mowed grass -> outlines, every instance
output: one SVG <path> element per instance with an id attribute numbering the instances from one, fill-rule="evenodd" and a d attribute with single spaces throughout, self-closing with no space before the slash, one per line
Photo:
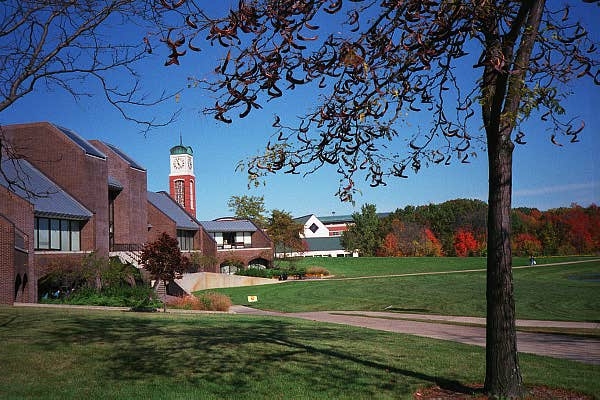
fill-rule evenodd
<path id="1" fill-rule="evenodd" d="M 0 368 L 0 399 L 345 399 L 410 399 L 417 388 L 434 385 L 457 388 L 484 381 L 484 348 L 412 336 L 287 318 L 210 314 L 155 314 L 57 309 L 0 307 L 0 338 L 2 345 Z M 522 354 L 520 360 L 525 384 L 542 384 L 595 394 L 600 393 L 599 367 L 574 362 Z"/>
<path id="2" fill-rule="evenodd" d="M 475 270 L 478 262 L 485 264 L 484 259 L 456 258 L 424 258 L 408 259 L 398 258 L 366 259 L 367 266 L 361 271 L 356 270 L 362 258 L 352 259 L 312 259 L 303 262 L 333 269 L 336 277 L 377 276 L 363 279 L 329 279 L 305 281 L 290 281 L 279 284 L 221 289 L 217 290 L 230 296 L 234 304 L 244 304 L 263 309 L 291 312 L 347 310 L 380 311 L 386 309 L 397 312 L 474 316 L 484 317 L 486 313 L 486 301 L 485 297 L 486 275 L 485 271 L 406 276 L 393 276 L 403 274 Z M 530 319 L 600 322 L 600 281 L 586 280 L 586 276 L 600 273 L 600 262 L 591 260 L 582 263 L 553 265 L 557 263 L 586 260 L 585 258 L 554 258 L 547 260 L 539 260 L 536 268 L 513 269 L 517 318 Z M 258 302 L 249 304 L 246 298 L 250 295 L 258 296 Z M 528 262 L 524 259 L 513 262 L 515 266 L 524 266 Z"/>
<path id="3" fill-rule="evenodd" d="M 294 260 L 292 264 L 302 267 L 318 266 L 326 268 L 333 275 L 337 278 L 348 278 L 370 276 L 392 275 L 399 274 L 481 269 L 486 269 L 486 257 L 470 257 L 466 258 L 454 257 L 383 257 L 333 258 L 329 257 L 317 258 L 308 257 Z M 565 257 L 540 257 L 536 259 L 538 264 L 550 264 L 591 259 L 592 257 L 573 256 Z M 512 265 L 516 267 L 529 265 L 529 258 L 523 257 L 515 257 Z M 290 264 L 285 261 L 276 261 L 283 266 Z"/>

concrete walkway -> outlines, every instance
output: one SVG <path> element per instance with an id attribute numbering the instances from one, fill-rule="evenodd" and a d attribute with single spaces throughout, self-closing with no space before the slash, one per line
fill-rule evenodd
<path id="1" fill-rule="evenodd" d="M 285 313 L 259 310 L 243 306 L 232 306 L 230 311 L 239 314 L 262 315 L 298 318 L 315 321 L 333 323 L 415 335 L 425 337 L 452 341 L 485 347 L 485 318 L 458 317 L 431 315 L 352 311 Z M 521 352 L 566 359 L 591 364 L 600 365 L 600 340 L 575 336 L 565 335 L 517 332 L 518 351 Z M 566 322 L 523 320 L 516 320 L 517 327 L 526 327 L 584 329 L 600 329 L 600 324 L 594 323 Z M 448 323 L 481 325 L 477 326 L 452 325 Z"/>

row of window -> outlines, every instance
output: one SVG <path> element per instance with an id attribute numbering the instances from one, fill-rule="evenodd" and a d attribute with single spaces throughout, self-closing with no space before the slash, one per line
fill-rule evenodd
<path id="1" fill-rule="evenodd" d="M 209 232 L 216 242 L 218 248 L 248 248 L 252 246 L 252 232 Z"/>
<path id="2" fill-rule="evenodd" d="M 196 231 L 182 230 L 177 230 L 177 239 L 179 247 L 179 249 L 183 251 L 186 250 L 193 250 L 194 248 L 194 241 L 193 239 Z"/>
<path id="3" fill-rule="evenodd" d="M 34 231 L 34 248 L 37 250 L 75 251 L 80 251 L 81 245 L 81 225 L 80 221 L 60 219 L 36 217 Z"/>

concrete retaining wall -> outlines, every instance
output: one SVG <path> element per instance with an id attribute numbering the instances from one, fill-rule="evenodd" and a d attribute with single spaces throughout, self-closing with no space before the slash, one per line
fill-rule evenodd
<path id="1" fill-rule="evenodd" d="M 249 286 L 269 284 L 279 283 L 279 281 L 275 279 L 270 279 L 262 278 L 231 275 L 216 273 L 200 272 L 198 273 L 184 274 L 183 278 L 174 281 L 183 289 L 189 293 L 196 291 L 208 289 L 245 286 Z"/>

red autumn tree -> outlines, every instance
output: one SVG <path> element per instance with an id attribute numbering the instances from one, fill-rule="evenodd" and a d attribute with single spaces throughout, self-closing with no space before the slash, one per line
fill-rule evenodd
<path id="1" fill-rule="evenodd" d="M 442 246 L 440 242 L 435 235 L 429 228 L 424 228 L 424 234 L 426 239 L 424 245 L 424 254 L 422 255 L 429 256 L 442 256 L 443 254 Z"/>
<path id="2" fill-rule="evenodd" d="M 470 255 L 478 248 L 478 244 L 476 239 L 471 231 L 463 228 L 460 228 L 456 233 L 454 239 L 454 246 L 455 254 L 460 257 L 465 257 Z"/>
<path id="3" fill-rule="evenodd" d="M 151 274 L 152 278 L 158 281 L 162 281 L 166 288 L 167 284 L 176 278 L 177 275 L 182 273 L 187 263 L 180 250 L 176 239 L 163 232 L 159 238 L 153 242 L 146 244 L 143 248 L 141 256 L 141 263 L 147 271 Z M 163 302 L 165 312 L 166 310 L 166 302 Z"/>
<path id="4" fill-rule="evenodd" d="M 523 256 L 539 255 L 542 251 L 542 244 L 540 240 L 532 234 L 526 233 L 516 234 L 512 243 L 514 255 Z"/>
<path id="5" fill-rule="evenodd" d="M 384 238 L 383 242 L 378 251 L 378 256 L 389 257 L 393 257 L 401 255 L 399 248 L 399 242 L 397 236 L 393 232 L 389 232 Z"/>

